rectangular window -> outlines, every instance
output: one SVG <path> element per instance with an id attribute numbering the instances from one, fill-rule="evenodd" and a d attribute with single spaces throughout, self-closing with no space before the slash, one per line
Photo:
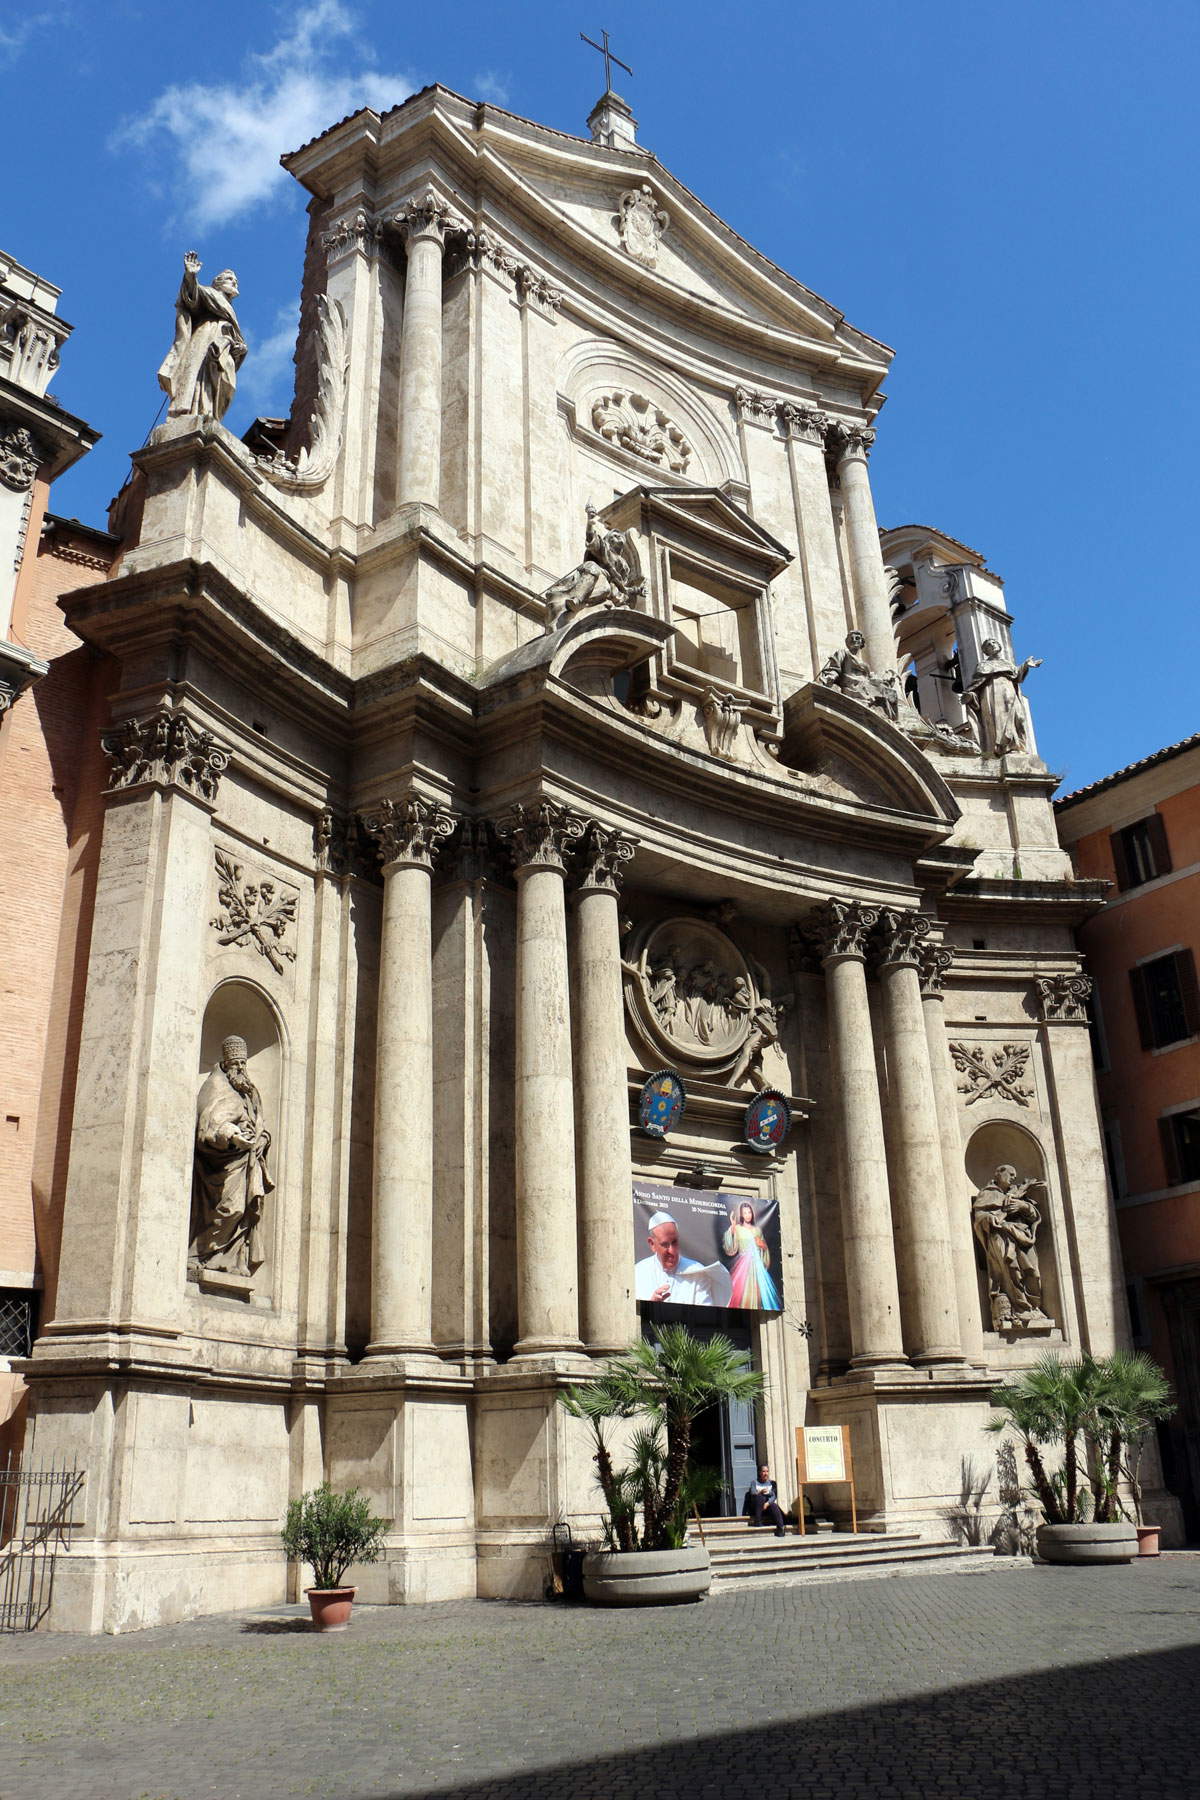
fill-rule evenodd
<path id="1" fill-rule="evenodd" d="M 1142 1048 L 1157 1049 L 1191 1038 L 1200 1030 L 1200 1004 L 1193 953 L 1186 947 L 1149 960 L 1130 969 L 1129 975 Z"/>
<path id="2" fill-rule="evenodd" d="M 1200 1109 L 1169 1114 L 1158 1119 L 1166 1177 L 1166 1185 L 1171 1186 L 1186 1183 L 1200 1181 Z"/>
<path id="3" fill-rule="evenodd" d="M 0 1289 L 0 1357 L 24 1357 L 30 1354 L 35 1333 L 36 1292 L 24 1289 Z"/>
<path id="4" fill-rule="evenodd" d="M 1115 1120 L 1104 1121 L 1102 1128 L 1105 1157 L 1111 1192 L 1115 1199 L 1124 1195 L 1126 1191 L 1125 1175 L 1119 1123 Z"/>
<path id="5" fill-rule="evenodd" d="M 1111 834 L 1111 843 L 1118 886 L 1121 891 L 1139 886 L 1171 871 L 1172 864 L 1163 821 L 1159 813 L 1155 812 L 1145 818 Z"/>

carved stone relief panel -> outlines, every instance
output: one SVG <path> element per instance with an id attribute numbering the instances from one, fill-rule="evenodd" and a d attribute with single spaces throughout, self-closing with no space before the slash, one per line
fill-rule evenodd
<path id="1" fill-rule="evenodd" d="M 616 224 L 623 247 L 632 258 L 651 268 L 656 267 L 660 242 L 670 223 L 668 213 L 658 205 L 651 188 L 644 184 L 621 194 Z"/>
<path id="2" fill-rule="evenodd" d="M 590 404 L 590 423 L 599 435 L 645 462 L 678 474 L 685 474 L 693 456 L 692 448 L 681 429 L 657 403 L 644 394 L 624 389 L 611 389 L 594 396 Z"/>
<path id="3" fill-rule="evenodd" d="M 721 1066 L 734 1067 L 749 1035 L 753 1016 L 765 997 L 754 970 L 729 937 L 716 926 L 700 919 L 677 917 L 637 929 L 624 950 L 626 1006 L 630 1020 L 656 1062 L 681 1060 L 705 1069 L 715 1078 Z"/>
<path id="4" fill-rule="evenodd" d="M 209 920 L 221 947 L 238 946 L 257 952 L 278 973 L 284 973 L 285 963 L 297 960 L 293 939 L 299 894 L 268 877 L 255 875 L 228 853 L 218 848 L 214 852 L 219 912 Z"/>
<path id="5" fill-rule="evenodd" d="M 995 1047 L 979 1044 L 972 1046 L 960 1041 L 951 1041 L 949 1050 L 956 1069 L 963 1078 L 958 1083 L 958 1091 L 966 1096 L 965 1105 L 969 1106 L 981 1100 L 992 1099 L 1008 1101 L 1027 1109 L 1035 1098 L 1035 1089 L 1021 1080 L 1027 1069 L 1031 1052 L 1030 1044 L 1008 1043 Z"/>

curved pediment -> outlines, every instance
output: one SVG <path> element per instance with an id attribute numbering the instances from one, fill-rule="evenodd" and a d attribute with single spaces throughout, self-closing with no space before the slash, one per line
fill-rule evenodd
<path id="1" fill-rule="evenodd" d="M 879 712 L 838 691 L 814 682 L 805 685 L 785 701 L 781 760 L 790 767 L 828 777 L 864 805 L 928 815 L 950 826 L 960 818 L 960 809 L 946 781 L 908 735 Z"/>
<path id="2" fill-rule="evenodd" d="M 601 666 L 611 675 L 633 666 L 664 646 L 673 635 L 672 625 L 631 608 L 599 607 L 574 613 L 560 629 L 546 632 L 509 652 L 490 666 L 480 683 L 482 690 L 496 689 L 527 675 L 537 675 L 543 680 L 562 676 L 584 663 L 590 668 Z"/>

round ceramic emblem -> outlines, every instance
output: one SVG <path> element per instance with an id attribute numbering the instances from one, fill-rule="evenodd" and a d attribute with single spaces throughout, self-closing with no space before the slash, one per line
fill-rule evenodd
<path id="1" fill-rule="evenodd" d="M 672 1070 L 663 1069 L 652 1074 L 643 1085 L 639 1105 L 639 1125 L 643 1132 L 652 1137 L 662 1139 L 678 1124 L 686 1105 L 686 1093 L 682 1082 Z"/>
<path id="2" fill-rule="evenodd" d="M 763 1090 L 747 1107 L 743 1128 L 743 1140 L 749 1149 L 761 1154 L 769 1154 L 779 1149 L 791 1128 L 791 1111 L 789 1102 L 784 1095 L 774 1090 Z"/>

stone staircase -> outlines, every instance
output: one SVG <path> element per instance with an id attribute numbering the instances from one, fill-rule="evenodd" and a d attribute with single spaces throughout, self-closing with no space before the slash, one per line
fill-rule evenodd
<path id="1" fill-rule="evenodd" d="M 915 1531 L 892 1530 L 857 1534 L 825 1529 L 800 1537 L 794 1526 L 789 1526 L 786 1538 L 776 1538 L 770 1528 L 754 1528 L 738 1517 L 703 1520 L 704 1541 L 709 1552 L 713 1576 L 713 1592 L 727 1592 L 757 1587 L 917 1574 L 928 1570 L 942 1572 L 981 1572 L 1005 1565 L 1011 1567 L 1025 1559 L 997 1558 L 990 1549 L 965 1549 L 956 1543 L 925 1540 Z"/>

